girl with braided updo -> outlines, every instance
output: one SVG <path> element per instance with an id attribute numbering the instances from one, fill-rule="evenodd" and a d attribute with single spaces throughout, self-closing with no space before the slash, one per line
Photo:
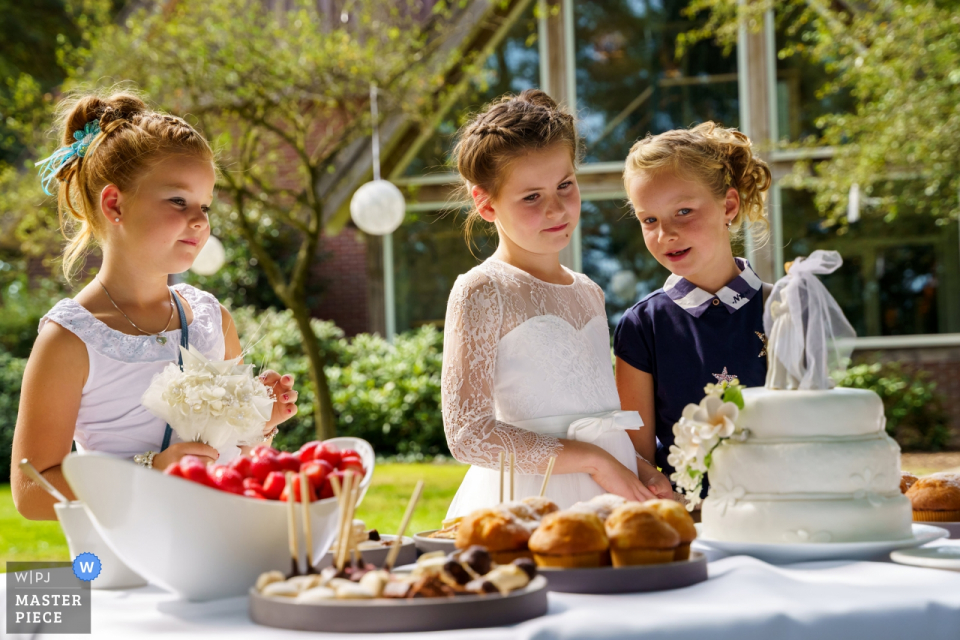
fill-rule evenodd
<path id="1" fill-rule="evenodd" d="M 213 296 L 183 283 L 168 288 L 168 276 L 188 270 L 210 235 L 208 216 L 215 184 L 214 155 L 206 140 L 183 119 L 149 110 L 142 100 L 127 92 L 107 96 L 87 95 L 67 101 L 61 107 L 62 147 L 40 164 L 44 190 L 51 196 L 56 189 L 62 228 L 68 237 L 62 265 L 68 280 L 91 243 L 101 247 L 103 262 L 95 278 L 73 298 L 61 300 L 41 319 L 39 335 L 26 366 L 13 445 L 13 460 L 27 459 L 68 498 L 73 495 L 59 468 L 74 441 L 78 450 L 110 453 L 161 470 L 190 453 L 210 462 L 220 457 L 217 450 L 199 442 L 180 442 L 163 420 L 148 413 L 139 401 L 154 375 L 177 359 L 184 332 L 190 344 L 212 360 L 233 359 L 242 353 L 232 316 Z M 31 519 L 54 519 L 53 499 L 14 465 L 11 479 L 13 499 L 20 513 Z M 279 423 L 295 414 L 297 393 L 292 388 L 292 378 L 268 371 L 260 379 L 275 390 L 277 401 L 264 435 L 269 440 Z"/>
<path id="2" fill-rule="evenodd" d="M 764 214 L 764 193 L 771 185 L 771 173 L 766 163 L 754 154 L 750 140 L 743 133 L 708 122 L 689 129 L 675 130 L 640 140 L 633 146 L 626 160 L 624 184 L 650 254 L 672 273 L 662 288 L 645 297 L 623 315 L 615 332 L 616 380 L 623 407 L 638 410 L 647 424 L 655 424 L 657 429 L 638 432 L 633 441 L 642 455 L 654 459 L 667 475 L 675 472 L 668 455 L 674 440 L 673 428 L 688 403 L 700 403 L 706 385 L 737 379 L 744 386 L 763 386 L 766 378 L 765 339 L 763 333 L 763 299 L 769 290 L 743 258 L 734 257 L 730 241 L 748 228 L 755 239 L 767 236 L 767 221 Z"/>
<path id="3" fill-rule="evenodd" d="M 454 457 L 472 465 L 448 511 L 451 518 L 509 499 L 538 495 L 551 457 L 556 459 L 545 495 L 563 508 L 606 492 L 637 500 L 672 494 L 668 480 L 636 454 L 628 434 L 642 427 L 638 413 L 621 411 L 610 360 L 609 335 L 602 290 L 585 276 L 561 266 L 559 254 L 569 243 L 580 216 L 580 198 L 575 171 L 580 149 L 574 118 L 541 91 L 531 90 L 495 101 L 461 130 L 454 154 L 472 208 L 467 221 L 468 231 L 480 223 L 494 227 L 500 242 L 492 257 L 457 279 L 449 298 L 445 328 L 442 381 L 442 407 L 447 442 Z M 499 474 L 499 460 L 514 461 L 517 474 Z"/>

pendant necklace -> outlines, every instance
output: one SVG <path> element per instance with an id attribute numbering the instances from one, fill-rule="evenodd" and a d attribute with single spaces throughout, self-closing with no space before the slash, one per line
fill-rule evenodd
<path id="1" fill-rule="evenodd" d="M 153 336 L 158 344 L 163 345 L 167 342 L 167 338 L 159 334 L 167 331 L 172 321 L 174 313 L 174 303 L 172 290 L 168 289 L 170 296 L 170 303 L 171 309 L 170 316 L 166 325 L 159 333 L 153 333 L 145 331 L 133 322 L 116 303 L 111 296 L 99 277 L 95 278 L 100 285 L 109 300 L 113 305 L 134 328 L 146 335 Z"/>

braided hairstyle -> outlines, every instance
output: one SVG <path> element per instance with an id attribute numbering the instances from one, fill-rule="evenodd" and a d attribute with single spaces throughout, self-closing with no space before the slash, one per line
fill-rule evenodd
<path id="1" fill-rule="evenodd" d="M 463 181 L 459 200 L 469 200 L 472 186 L 481 186 L 492 199 L 497 197 L 510 164 L 526 153 L 559 144 L 567 148 L 575 165 L 580 161 L 581 148 L 574 117 L 559 107 L 557 103 L 542 90 L 530 89 L 516 95 L 506 95 L 493 102 L 460 129 L 453 153 L 457 169 Z M 473 207 L 465 222 L 465 236 L 471 240 L 474 225 L 481 219 L 477 208 Z"/>
<path id="2" fill-rule="evenodd" d="M 761 240 L 769 234 L 769 223 L 764 211 L 764 194 L 772 185 L 772 174 L 767 164 L 753 153 L 751 141 L 747 136 L 733 128 L 725 128 L 709 121 L 688 129 L 676 129 L 657 135 L 648 135 L 634 144 L 626 160 L 624 174 L 624 185 L 628 192 L 633 179 L 643 173 L 655 173 L 664 169 L 673 170 L 679 175 L 706 185 L 718 199 L 723 199 L 729 187 L 737 188 L 740 198 L 740 209 L 730 227 L 731 232 L 738 233 L 749 227 Z"/>
<path id="3" fill-rule="evenodd" d="M 58 208 L 61 226 L 67 239 L 63 257 L 63 272 L 69 281 L 76 263 L 83 258 L 90 246 L 103 237 L 106 222 L 100 210 L 100 194 L 105 186 L 112 184 L 122 191 L 134 190 L 145 172 L 170 155 L 185 155 L 213 162 L 214 154 L 204 137 L 183 119 L 148 109 L 142 99 L 128 91 L 108 95 L 88 94 L 72 97 L 60 105 L 58 120 L 64 146 L 74 143 L 74 132 L 82 131 L 87 123 L 98 120 L 101 132 L 93 141 L 83 157 L 74 157 L 58 171 Z"/>

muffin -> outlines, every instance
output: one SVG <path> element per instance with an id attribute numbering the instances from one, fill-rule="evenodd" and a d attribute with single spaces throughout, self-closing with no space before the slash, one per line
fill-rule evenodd
<path id="1" fill-rule="evenodd" d="M 619 507 L 611 513 L 605 524 L 605 529 L 610 542 L 610 551 L 613 567 L 667 563 L 673 561 L 681 539 L 679 533 L 662 519 L 655 508 L 638 503 L 630 502 Z"/>
<path id="2" fill-rule="evenodd" d="M 481 545 L 488 549 L 494 562 L 504 564 L 520 557 L 532 557 L 527 546 L 532 530 L 511 511 L 495 507 L 477 510 L 464 517 L 457 532 L 455 546 L 459 549 L 466 549 L 474 545 Z"/>
<path id="3" fill-rule="evenodd" d="M 541 567 L 574 568 L 599 567 L 603 565 L 609 545 L 602 522 L 595 514 L 570 511 L 559 511 L 546 515 L 528 542 L 536 564 Z"/>
<path id="4" fill-rule="evenodd" d="M 960 522 L 960 474 L 943 472 L 920 478 L 907 490 L 906 495 L 913 504 L 913 521 L 952 522 Z"/>
<path id="5" fill-rule="evenodd" d="M 674 560 L 687 560 L 690 556 L 690 544 L 698 536 L 693 519 L 685 507 L 673 500 L 657 499 L 644 502 L 643 505 L 653 508 L 664 522 L 671 526 L 680 535 L 680 543 L 675 552 Z"/>
<path id="6" fill-rule="evenodd" d="M 910 487 L 918 481 L 918 477 L 910 473 L 905 471 L 901 471 L 901 475 L 900 486 L 901 493 L 906 494 Z"/>
<path id="7" fill-rule="evenodd" d="M 611 513 L 617 508 L 627 503 L 627 500 L 614 494 L 601 494 L 587 501 L 575 503 L 570 509 L 572 511 L 588 513 L 593 513 L 598 516 L 601 522 L 605 522 Z"/>
<path id="8" fill-rule="evenodd" d="M 544 497 L 534 496 L 530 496 L 521 500 L 521 503 L 527 506 L 534 514 L 541 521 L 543 517 L 560 509 L 555 503 Z"/>

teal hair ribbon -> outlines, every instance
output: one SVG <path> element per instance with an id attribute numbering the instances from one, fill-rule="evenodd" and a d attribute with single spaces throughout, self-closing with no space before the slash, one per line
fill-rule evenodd
<path id="1" fill-rule="evenodd" d="M 35 166 L 41 167 L 40 172 L 41 184 L 46 195 L 54 195 L 50 188 L 52 183 L 56 180 L 59 173 L 63 167 L 75 158 L 83 158 L 86 154 L 93 141 L 101 132 L 98 120 L 92 120 L 85 125 L 83 129 L 74 132 L 73 136 L 76 141 L 70 145 L 62 147 L 47 158 L 36 163 Z"/>

